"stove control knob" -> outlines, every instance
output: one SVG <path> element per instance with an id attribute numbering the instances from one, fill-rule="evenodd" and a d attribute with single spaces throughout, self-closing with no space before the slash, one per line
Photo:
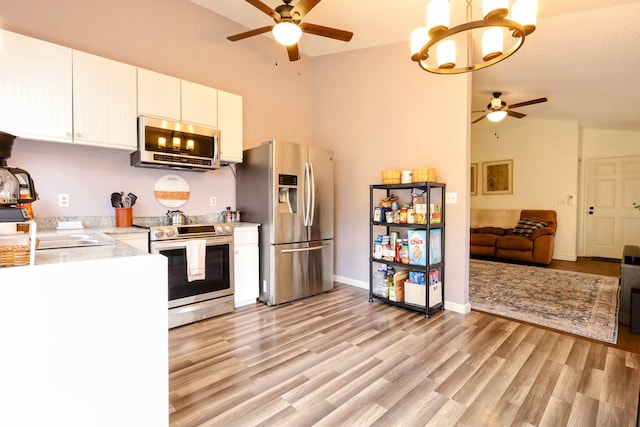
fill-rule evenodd
<path id="1" fill-rule="evenodd" d="M 162 238 L 164 234 L 164 231 L 161 229 L 156 229 L 154 232 L 154 236 L 157 238 Z"/>
<path id="2" fill-rule="evenodd" d="M 215 231 L 218 233 L 220 233 L 224 231 L 224 226 L 222 225 L 216 225 L 215 227 Z"/>
<path id="3" fill-rule="evenodd" d="M 232 232 L 232 227 L 230 226 L 225 226 L 225 232 L 230 233 Z"/>
<path id="4" fill-rule="evenodd" d="M 173 228 L 169 228 L 165 230 L 165 233 L 167 237 L 173 237 L 175 234 L 175 230 Z"/>

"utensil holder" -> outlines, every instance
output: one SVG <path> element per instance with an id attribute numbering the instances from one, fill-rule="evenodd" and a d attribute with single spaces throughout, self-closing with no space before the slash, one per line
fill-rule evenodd
<path id="1" fill-rule="evenodd" d="M 132 208 L 115 208 L 115 223 L 116 227 L 132 227 Z"/>

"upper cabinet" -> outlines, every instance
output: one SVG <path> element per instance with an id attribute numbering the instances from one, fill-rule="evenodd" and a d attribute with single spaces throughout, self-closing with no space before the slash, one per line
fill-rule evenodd
<path id="1" fill-rule="evenodd" d="M 218 128 L 218 120 L 217 89 L 186 81 L 170 76 L 138 68 L 138 114 L 160 118 L 212 128 Z"/>
<path id="2" fill-rule="evenodd" d="M 221 134 L 221 162 L 226 163 L 233 163 L 242 162 L 242 144 L 243 132 L 242 109 L 242 96 L 226 92 L 145 69 L 138 68 L 138 114 L 219 129 Z"/>
<path id="3" fill-rule="evenodd" d="M 73 51 L 73 97 L 74 141 L 87 145 L 135 150 L 137 146 L 136 113 L 136 67 L 78 51 Z"/>
<path id="4" fill-rule="evenodd" d="M 221 162 L 233 163 L 242 162 L 243 158 L 243 127 L 242 115 L 243 101 L 241 96 L 219 90 L 218 93 L 218 123 L 221 135 Z"/>
<path id="5" fill-rule="evenodd" d="M 27 139 L 72 143 L 136 151 L 137 147 L 137 115 L 144 115 L 219 129 L 221 134 L 221 162 L 226 163 L 242 162 L 242 97 L 198 84 L 21 35 L 0 29 L 0 130 Z"/>
<path id="6" fill-rule="evenodd" d="M 6 31 L 0 31 L 2 46 L 0 53 L 0 129 L 26 139 L 44 140 L 133 150 L 137 147 L 135 122 L 136 112 L 136 90 L 135 67 Z"/>
<path id="7" fill-rule="evenodd" d="M 0 29 L 0 104 L 0 130 L 28 139 L 47 140 L 59 142 L 72 142 L 72 49 L 6 31 Z"/>

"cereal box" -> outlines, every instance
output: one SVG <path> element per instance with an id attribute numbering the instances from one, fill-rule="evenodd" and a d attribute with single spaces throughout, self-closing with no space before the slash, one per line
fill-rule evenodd
<path id="1" fill-rule="evenodd" d="M 408 230 L 409 258 L 409 263 L 415 265 L 426 265 L 426 230 Z"/>

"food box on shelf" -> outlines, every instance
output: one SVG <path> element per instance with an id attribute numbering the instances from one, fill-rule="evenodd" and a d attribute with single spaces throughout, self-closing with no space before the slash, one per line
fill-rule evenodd
<path id="1" fill-rule="evenodd" d="M 407 303 L 424 307 L 426 304 L 426 290 L 427 286 L 424 284 L 419 284 L 413 283 L 408 280 L 404 282 L 404 292 L 405 302 Z M 440 283 L 438 282 L 429 285 L 429 296 L 430 308 L 442 302 Z"/>
<path id="2" fill-rule="evenodd" d="M 409 264 L 425 266 L 426 264 L 426 230 L 408 230 L 407 233 L 408 237 L 409 255 Z"/>

